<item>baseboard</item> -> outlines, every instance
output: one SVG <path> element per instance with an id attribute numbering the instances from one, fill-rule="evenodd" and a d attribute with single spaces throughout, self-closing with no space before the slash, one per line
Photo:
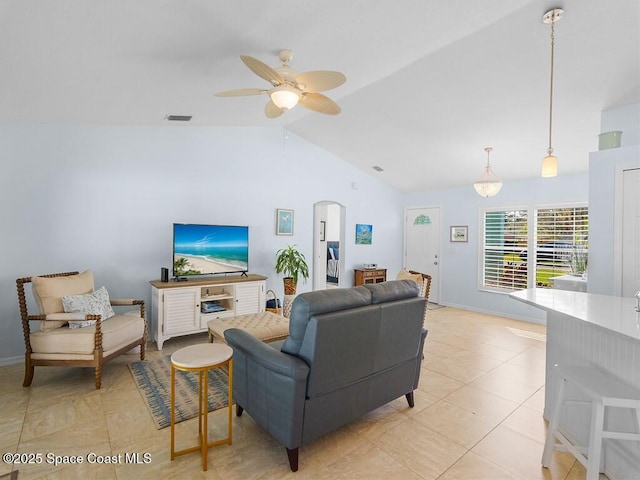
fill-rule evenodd
<path id="1" fill-rule="evenodd" d="M 529 317 L 509 314 L 501 311 L 496 311 L 476 308 L 472 308 L 466 305 L 461 305 L 454 303 L 441 303 L 440 305 L 456 308 L 463 310 L 495 316 L 512 319 L 513 320 L 522 321 L 542 325 L 546 325 L 546 321 L 538 318 Z"/>
<path id="2" fill-rule="evenodd" d="M 24 363 L 24 355 L 20 355 L 18 356 L 12 357 L 0 358 L 0 366 L 6 366 L 13 365 L 21 363 Z"/>

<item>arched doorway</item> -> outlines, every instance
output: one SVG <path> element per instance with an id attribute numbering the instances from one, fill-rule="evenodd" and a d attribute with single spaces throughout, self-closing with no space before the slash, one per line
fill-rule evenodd
<path id="1" fill-rule="evenodd" d="M 314 204 L 314 231 L 313 276 L 313 290 L 320 290 L 344 285 L 345 227 L 346 208 L 340 203 L 333 201 L 321 201 Z"/>

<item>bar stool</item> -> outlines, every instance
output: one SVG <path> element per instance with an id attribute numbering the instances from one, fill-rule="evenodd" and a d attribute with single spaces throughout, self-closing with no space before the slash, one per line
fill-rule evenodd
<path id="1" fill-rule="evenodd" d="M 583 464 L 587 471 L 586 480 L 597 480 L 599 476 L 603 439 L 615 439 L 640 441 L 640 390 L 624 383 L 596 367 L 570 366 L 556 366 L 554 373 L 560 381 L 556 399 L 549 424 L 542 459 L 542 465 L 548 468 L 553 450 L 568 451 Z M 588 397 L 587 402 L 591 403 L 591 417 L 588 447 L 575 445 L 564 435 L 558 431 L 563 404 L 569 402 L 565 397 L 567 383 L 573 385 Z M 605 430 L 604 421 L 606 407 L 631 409 L 634 418 L 638 433 L 633 433 Z M 555 444 L 556 438 L 560 442 Z"/>
<path id="2" fill-rule="evenodd" d="M 224 444 L 232 445 L 232 416 L 233 350 L 225 344 L 211 344 L 207 343 L 185 347 L 176 351 L 171 357 L 171 460 L 178 456 L 197 451 L 201 451 L 203 471 L 207 471 L 207 458 L 208 448 Z M 175 451 L 175 370 L 191 372 L 198 372 L 199 445 Z M 228 433 L 227 438 L 208 443 L 208 373 L 210 369 L 222 367 L 228 366 L 229 377 L 228 384 Z"/>

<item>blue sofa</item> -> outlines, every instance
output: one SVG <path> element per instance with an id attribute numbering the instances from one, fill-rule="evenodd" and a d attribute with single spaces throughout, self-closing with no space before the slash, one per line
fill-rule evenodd
<path id="1" fill-rule="evenodd" d="M 336 429 L 405 394 L 410 407 L 414 406 L 413 392 L 418 386 L 423 347 L 427 332 L 422 325 L 427 301 L 420 297 L 418 285 L 409 279 L 351 288 L 322 290 L 298 295 L 293 303 L 290 318 L 289 335 L 285 341 L 265 344 L 247 332 L 239 329 L 225 330 L 225 339 L 234 351 L 234 372 L 233 393 L 238 417 L 245 410 L 262 427 L 286 447 L 291 470 L 298 470 L 298 451 L 300 446 Z"/>

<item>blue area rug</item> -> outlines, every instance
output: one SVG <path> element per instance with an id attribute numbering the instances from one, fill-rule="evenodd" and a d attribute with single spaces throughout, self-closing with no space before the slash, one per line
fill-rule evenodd
<path id="1" fill-rule="evenodd" d="M 170 426 L 171 414 L 171 367 L 170 354 L 151 361 L 138 361 L 128 364 L 137 387 L 141 394 L 158 429 Z M 175 419 L 176 423 L 198 416 L 198 376 L 197 372 L 187 372 L 176 370 L 175 407 Z M 226 370 L 218 367 L 209 371 L 208 399 L 209 411 L 228 407 L 228 376 Z"/>

